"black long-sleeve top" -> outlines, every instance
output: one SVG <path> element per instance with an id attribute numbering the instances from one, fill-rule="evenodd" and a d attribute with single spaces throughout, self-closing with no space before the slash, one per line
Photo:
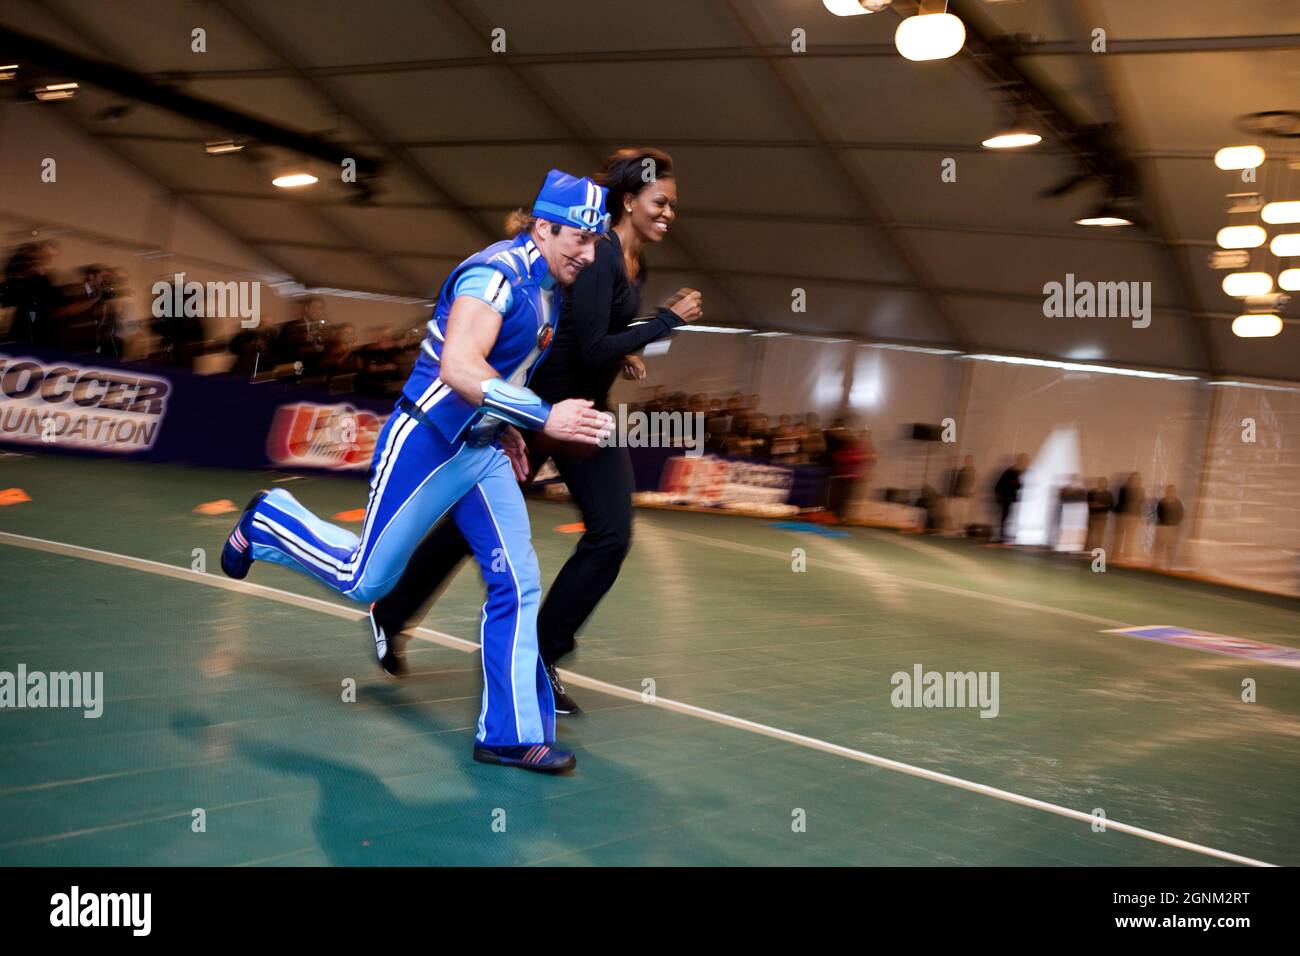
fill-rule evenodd
<path id="1" fill-rule="evenodd" d="M 582 271 L 562 299 L 561 314 L 550 350 L 530 380 L 530 387 L 551 404 L 567 398 L 588 398 L 601 409 L 607 409 L 608 393 L 619 371 L 623 357 L 668 334 L 684 323 L 673 311 L 660 307 L 650 319 L 629 329 L 629 323 L 637 317 L 647 273 L 643 265 L 635 282 L 627 277 L 623 253 L 617 234 L 611 229 L 606 240 L 597 243 L 595 261 Z"/>

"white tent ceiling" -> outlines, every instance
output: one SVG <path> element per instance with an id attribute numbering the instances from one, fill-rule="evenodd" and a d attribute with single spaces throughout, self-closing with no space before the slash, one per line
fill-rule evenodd
<path id="1" fill-rule="evenodd" d="M 0 24 L 298 131 L 322 135 L 386 164 L 375 199 L 364 206 L 331 169 L 312 190 L 293 194 L 270 186 L 270 175 L 301 161 L 276 148 L 210 158 L 200 147 L 223 132 L 145 104 L 108 123 L 99 114 L 127 101 L 91 86 L 60 110 L 283 270 L 306 284 L 428 297 L 455 261 L 498 235 L 504 211 L 526 202 L 547 167 L 589 172 L 615 146 L 649 144 L 669 149 L 677 165 L 682 208 L 669 242 L 652 256 L 654 293 L 689 284 L 705 291 L 709 322 L 1011 353 L 1289 379 L 1300 378 L 1300 302 L 1283 312 L 1292 322 L 1276 340 L 1237 340 L 1228 329 L 1236 308 L 1206 260 L 1225 215 L 1224 194 L 1257 188 L 1268 199 L 1300 198 L 1299 139 L 1263 141 L 1270 154 L 1254 188 L 1212 165 L 1215 149 L 1242 140 L 1235 118 L 1254 111 L 1300 109 L 1300 0 L 951 0 L 950 7 L 991 40 L 1019 33 L 1023 52 L 1014 62 L 1078 124 L 1114 122 L 1142 185 L 1146 228 L 1089 231 L 1071 223 L 1103 196 L 1095 183 L 1053 200 L 1039 195 L 1078 169 L 1069 147 L 1050 137 L 1034 151 L 994 155 L 978 145 L 1000 119 L 1003 97 L 970 53 L 932 64 L 907 62 L 893 50 L 893 32 L 911 0 L 874 16 L 834 18 L 818 0 L 347 0 L 1 0 Z M 1120 319 L 1044 318 L 1042 286 L 1070 274 L 1095 281 L 1151 281 L 1156 313 L 1149 329 Z M 206 29 L 207 53 L 190 52 L 190 30 Z M 957 159 L 957 182 L 941 182 L 940 162 Z M 789 308 L 794 287 L 807 290 L 807 313 Z M 1107 53 L 1088 50 L 1095 28 L 1106 30 Z M 489 49 L 496 27 L 505 29 L 506 54 Z M 807 53 L 790 50 L 795 28 L 806 31 Z M 1261 252 L 1252 267 L 1277 270 L 1277 260 Z"/>

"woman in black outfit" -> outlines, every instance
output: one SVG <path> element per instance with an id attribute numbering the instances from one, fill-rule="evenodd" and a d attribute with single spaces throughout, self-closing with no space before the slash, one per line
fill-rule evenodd
<path id="1" fill-rule="evenodd" d="M 700 292 L 684 288 L 650 317 L 638 316 L 646 275 L 642 252 L 645 244 L 661 242 L 675 217 L 676 189 L 670 156 L 654 149 L 624 149 L 610 157 L 597 181 L 610 190 L 605 203 L 613 222 L 606 241 L 598 244 L 595 259 L 565 293 L 554 341 L 528 385 L 550 404 L 569 398 L 586 398 L 608 411 L 608 392 L 621 368 L 631 378 L 644 378 L 644 366 L 634 352 L 702 315 Z M 575 635 L 616 579 L 631 540 L 633 476 L 628 451 L 618 444 L 602 447 L 567 445 L 529 431 L 530 474 L 550 456 L 584 517 L 585 533 L 552 584 L 538 615 L 539 648 L 555 693 L 557 714 L 580 712 L 557 678 L 554 662 L 575 648 Z M 424 539 L 396 587 L 370 609 L 372 629 L 381 666 L 394 675 L 404 673 L 400 633 L 443 586 L 470 551 L 455 523 L 443 520 Z M 525 225 L 514 216 L 510 229 Z"/>

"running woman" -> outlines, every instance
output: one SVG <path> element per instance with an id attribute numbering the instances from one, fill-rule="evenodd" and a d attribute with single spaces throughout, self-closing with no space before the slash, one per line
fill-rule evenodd
<path id="1" fill-rule="evenodd" d="M 677 191 L 671 157 L 655 149 L 622 149 L 609 158 L 596 181 L 607 187 L 613 225 L 606 241 L 598 242 L 594 264 L 566 291 L 556 341 L 533 381 L 533 387 L 549 402 L 578 397 L 593 401 L 598 409 L 608 410 L 608 392 L 621 367 L 630 378 L 644 377 L 644 367 L 634 352 L 703 315 L 700 292 L 684 288 L 648 317 L 639 314 L 647 272 L 642 252 L 647 245 L 662 242 L 676 217 Z M 593 450 L 532 435 L 529 441 L 531 465 L 535 467 L 551 456 L 582 514 L 586 532 L 552 584 L 538 617 L 539 644 L 560 715 L 577 714 L 581 710 L 564 689 L 555 670 L 556 661 L 576 647 L 576 635 L 617 578 L 631 541 L 633 474 L 627 449 L 615 443 Z M 397 677 L 406 671 L 400 655 L 403 631 L 471 551 L 455 524 L 443 521 L 419 547 L 399 584 L 372 609 L 371 624 L 380 666 Z"/>
<path id="2" fill-rule="evenodd" d="M 422 538 L 445 514 L 450 516 L 479 562 L 487 588 L 481 631 L 484 686 L 473 759 L 546 772 L 567 771 L 577 764 L 573 753 L 554 748 L 554 699 L 537 647 L 536 618 L 541 587 L 525 504 L 515 477 L 526 474 L 526 448 L 517 427 L 540 431 L 560 441 L 596 445 L 611 432 L 613 420 L 587 400 L 572 399 L 551 404 L 526 387 L 533 368 L 550 346 L 559 312 L 554 299 L 556 285 L 570 285 L 594 259 L 597 239 L 609 228 L 603 187 L 552 169 L 533 203 L 531 228 L 510 240 L 493 244 L 459 264 L 442 286 L 419 358 L 377 442 L 370 477 L 370 494 L 360 536 L 319 519 L 282 488 L 255 495 L 222 549 L 222 568 L 230 577 L 245 578 L 254 559 L 272 561 L 303 571 L 355 601 L 373 603 L 392 589 Z"/>

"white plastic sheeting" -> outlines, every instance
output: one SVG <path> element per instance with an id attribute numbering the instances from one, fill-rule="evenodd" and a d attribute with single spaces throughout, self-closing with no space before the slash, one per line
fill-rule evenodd
<path id="1" fill-rule="evenodd" d="M 1198 571 L 1230 583 L 1300 596 L 1300 388 L 1209 386 L 1217 395 L 1216 411 L 1209 435 L 1209 464 L 1192 553 Z"/>

